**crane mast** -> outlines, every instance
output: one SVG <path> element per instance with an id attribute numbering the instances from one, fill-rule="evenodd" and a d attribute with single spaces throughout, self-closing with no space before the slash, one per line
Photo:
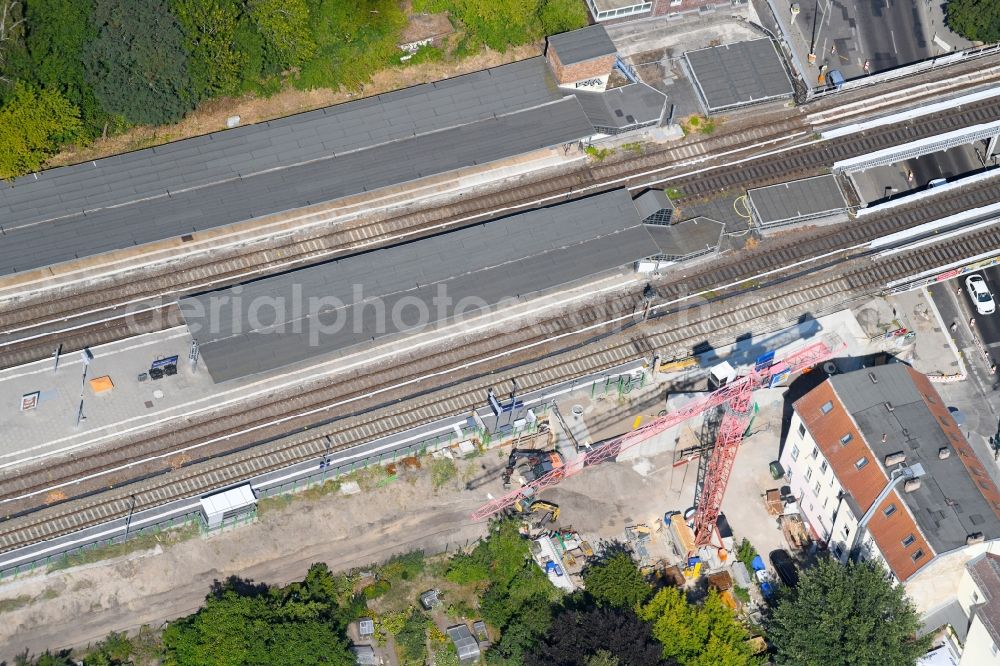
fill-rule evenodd
<path id="1" fill-rule="evenodd" d="M 715 446 L 712 452 L 701 493 L 696 500 L 694 520 L 695 546 L 700 547 L 710 544 L 739 446 L 751 421 L 753 413 L 753 394 L 757 389 L 769 386 L 773 377 L 787 373 L 794 374 L 808 369 L 831 358 L 845 346 L 838 339 L 831 338 L 810 344 L 768 367 L 756 368 L 706 396 L 659 418 L 642 427 L 581 454 L 572 462 L 482 506 L 472 514 L 473 519 L 482 520 L 505 511 L 522 498 L 532 496 L 587 468 L 615 458 L 623 452 L 706 410 L 723 406 L 725 410 Z"/>

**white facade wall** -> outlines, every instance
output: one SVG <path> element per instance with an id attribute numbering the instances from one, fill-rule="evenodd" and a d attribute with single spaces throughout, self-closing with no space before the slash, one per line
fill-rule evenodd
<path id="1" fill-rule="evenodd" d="M 972 623 L 963 650 L 959 666 L 1000 666 L 1000 647 L 995 644 L 981 620 L 977 617 Z"/>
<path id="2" fill-rule="evenodd" d="M 971 617 L 973 611 L 973 607 L 984 602 L 985 599 L 982 591 L 975 582 L 966 568 L 958 584 L 957 599 L 963 611 L 967 617 Z"/>
<path id="3" fill-rule="evenodd" d="M 845 512 L 839 511 L 841 503 L 839 499 L 842 489 L 827 461 L 810 434 L 805 428 L 797 413 L 793 412 L 789 433 L 780 458 L 793 495 L 799 499 L 800 510 L 822 540 L 831 541 L 834 536 L 834 517 Z"/>
<path id="4" fill-rule="evenodd" d="M 799 501 L 800 510 L 819 536 L 828 543 L 831 554 L 843 563 L 849 558 L 858 523 L 857 518 L 845 500 L 841 499 L 842 487 L 825 457 L 804 425 L 797 412 L 793 412 L 789 434 L 779 460 L 785 470 L 791 491 Z M 867 534 L 862 541 L 860 559 L 879 561 L 888 570 L 888 565 L 871 536 Z"/>

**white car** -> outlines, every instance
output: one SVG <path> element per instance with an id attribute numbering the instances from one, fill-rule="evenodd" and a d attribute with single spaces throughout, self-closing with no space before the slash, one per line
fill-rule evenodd
<path id="1" fill-rule="evenodd" d="M 983 315 L 994 314 L 996 307 L 994 299 L 984 279 L 981 275 L 972 275 L 967 278 L 965 283 L 970 296 L 975 304 L 978 314 Z"/>

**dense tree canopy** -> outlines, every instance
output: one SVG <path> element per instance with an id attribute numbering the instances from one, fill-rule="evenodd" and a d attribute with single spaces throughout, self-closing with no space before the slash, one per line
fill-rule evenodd
<path id="1" fill-rule="evenodd" d="M 166 664 L 174 666 L 239 666 L 245 664 L 266 664 L 273 666 L 324 664 L 348 666 L 355 663 L 343 631 L 350 619 L 350 610 L 339 606 L 337 584 L 325 565 L 314 565 L 303 582 L 281 589 L 274 589 L 233 578 L 215 586 L 201 610 L 172 624 L 164 631 L 163 640 L 166 650 Z"/>
<path id="2" fill-rule="evenodd" d="M 40 90 L 18 82 L 12 94 L 0 109 L 0 177 L 5 179 L 39 169 L 46 159 L 55 152 L 61 143 L 75 138 L 81 130 L 78 110 L 55 89 Z"/>
<path id="3" fill-rule="evenodd" d="M 878 563 L 842 564 L 825 558 L 814 567 L 803 572 L 796 587 L 783 592 L 769 625 L 769 636 L 777 651 L 777 663 L 792 666 L 912 666 L 929 647 L 929 640 L 915 639 L 920 623 L 916 611 L 905 595 L 902 587 L 893 583 L 885 570 Z"/>
<path id="4" fill-rule="evenodd" d="M 47 138 L 38 144 L 39 128 L 59 128 L 59 124 L 35 118 L 23 132 L 8 130 L 3 148 L 20 152 L 4 156 L 2 179 L 41 167 L 54 150 L 68 142 L 85 144 L 97 138 L 117 134 L 133 125 L 175 123 L 204 99 L 245 94 L 270 95 L 290 84 L 302 89 L 327 88 L 362 89 L 380 69 L 402 65 L 399 41 L 407 22 L 407 4 L 398 0 L 0 0 L 0 105 L 22 112 L 28 103 L 66 101 L 80 123 L 64 125 L 67 131 L 41 132 Z M 457 58 L 477 51 L 484 45 L 500 50 L 585 25 L 588 17 L 582 0 L 415 0 L 415 11 L 448 11 L 461 37 L 445 49 L 423 47 L 407 61 L 407 66 L 445 57 L 446 52 Z M 35 92 L 36 100 L 26 99 L 19 85 Z M 50 137 L 57 137 L 54 149 Z"/>
<path id="5" fill-rule="evenodd" d="M 592 595 L 599 605 L 608 605 L 620 608 L 634 608 L 649 597 L 651 589 L 628 552 L 620 548 L 614 548 L 605 553 L 601 559 L 587 566 L 583 572 L 583 576 L 586 590 Z"/>
<path id="6" fill-rule="evenodd" d="M 547 633 L 527 655 L 525 661 L 526 666 L 592 666 L 596 664 L 620 664 L 624 666 L 657 666 L 662 663 L 661 656 L 662 646 L 653 638 L 649 624 L 640 620 L 631 609 L 616 608 L 593 608 L 585 610 L 567 610 L 556 615 Z"/>
<path id="7" fill-rule="evenodd" d="M 971 40 L 992 43 L 1000 41 L 1000 3 L 995 0 L 948 0 L 946 8 L 946 20 L 949 28 L 955 32 Z"/>
<path id="8" fill-rule="evenodd" d="M 666 588 L 661 590 L 647 603 L 640 607 L 638 615 L 641 619 L 652 623 L 653 636 L 662 644 L 662 655 L 667 661 L 683 666 L 749 666 L 759 662 L 753 657 L 747 641 L 749 635 L 746 629 L 736 621 L 732 611 L 724 605 L 715 591 L 710 591 L 701 607 L 688 603 L 683 592 L 674 588 Z"/>
<path id="9" fill-rule="evenodd" d="M 165 0 L 96 0 L 91 19 L 97 34 L 84 54 L 84 65 L 87 77 L 99 102 L 108 113 L 121 115 L 130 123 L 159 124 L 177 121 L 194 106 L 196 100 L 187 66 L 187 55 L 183 46 L 183 36 L 176 18 L 169 11 Z"/>

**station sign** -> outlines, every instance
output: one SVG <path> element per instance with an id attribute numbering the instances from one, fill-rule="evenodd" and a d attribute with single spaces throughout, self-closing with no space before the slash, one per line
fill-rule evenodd
<path id="1" fill-rule="evenodd" d="M 37 391 L 25 394 L 21 398 L 20 407 L 20 411 L 27 411 L 35 409 L 38 405 L 40 397 L 40 391 Z"/>
<path id="2" fill-rule="evenodd" d="M 178 356 L 177 355 L 168 357 L 154 361 L 150 367 L 151 369 L 160 368 L 171 365 L 176 365 L 178 360 Z"/>

